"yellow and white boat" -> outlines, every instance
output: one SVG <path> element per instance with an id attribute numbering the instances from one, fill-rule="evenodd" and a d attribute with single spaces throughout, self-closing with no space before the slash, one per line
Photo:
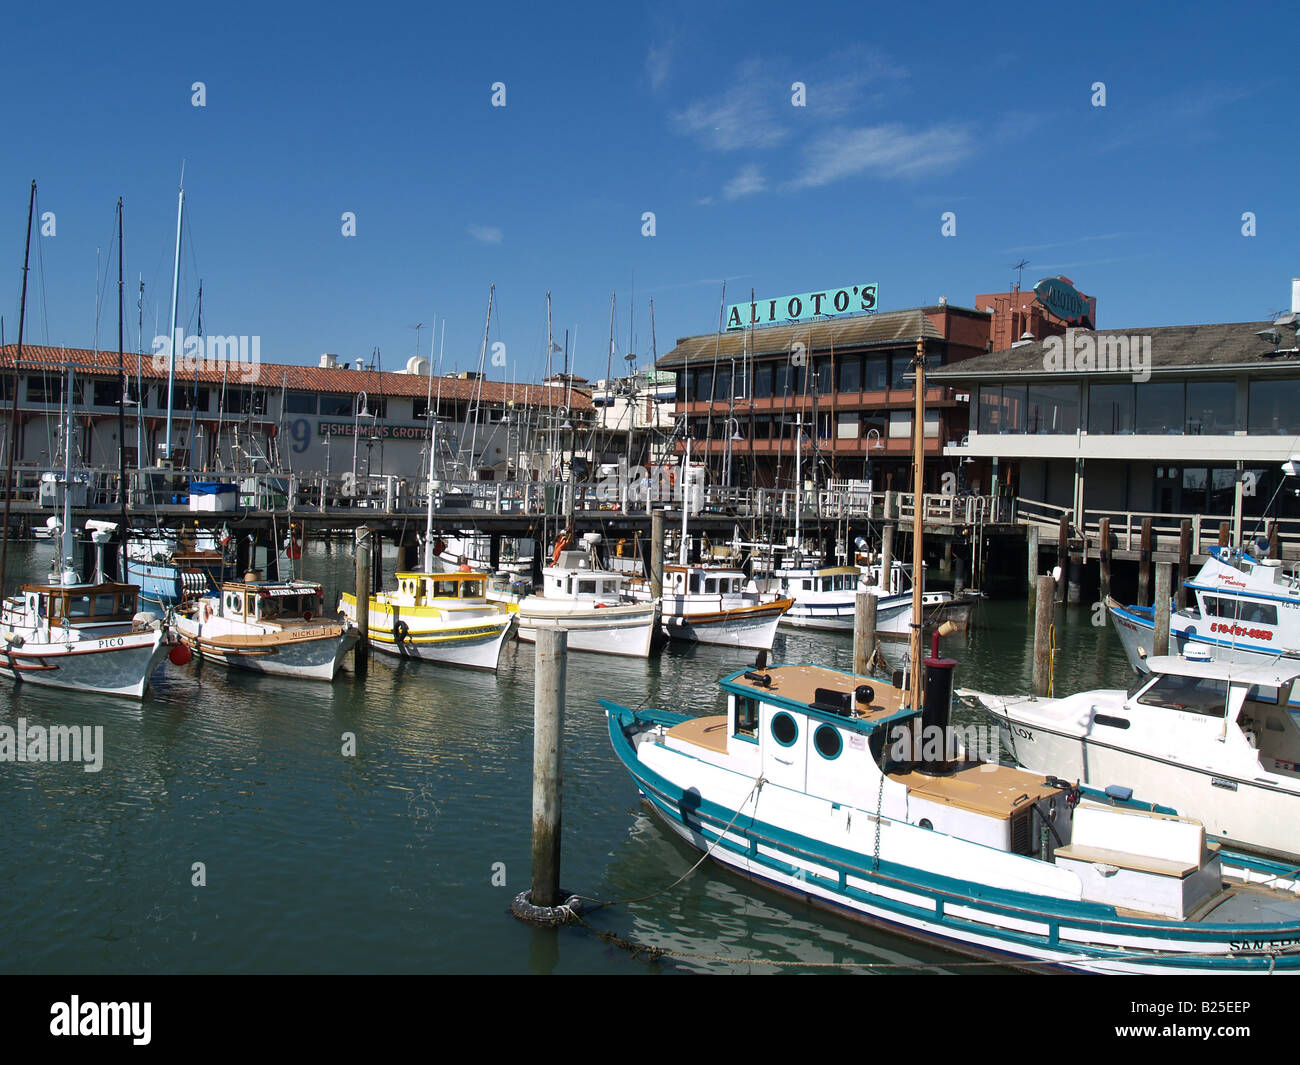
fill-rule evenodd
<path id="1" fill-rule="evenodd" d="M 505 605 L 486 599 L 490 575 L 484 572 L 430 573 L 417 571 L 398 571 L 396 591 L 378 593 L 371 597 L 369 613 L 369 638 L 374 649 L 397 656 L 471 668 L 496 670 L 501 648 L 514 625 L 514 616 Z M 355 623 L 357 613 L 355 594 L 343 593 L 339 605 L 340 612 Z"/>

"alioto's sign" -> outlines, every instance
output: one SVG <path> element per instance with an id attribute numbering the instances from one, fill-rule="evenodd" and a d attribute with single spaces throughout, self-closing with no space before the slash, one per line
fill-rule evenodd
<path id="1" fill-rule="evenodd" d="M 873 313 L 877 310 L 878 284 L 873 284 L 853 285 L 796 295 L 732 305 L 727 313 L 727 329 L 733 329 L 789 321 L 798 321 L 821 316 L 866 312 Z"/>
<path id="2" fill-rule="evenodd" d="M 1071 324 L 1084 324 L 1091 328 L 1092 301 L 1077 290 L 1067 278 L 1059 277 L 1040 280 L 1035 286 L 1033 290 L 1039 303 L 1059 319 Z"/>

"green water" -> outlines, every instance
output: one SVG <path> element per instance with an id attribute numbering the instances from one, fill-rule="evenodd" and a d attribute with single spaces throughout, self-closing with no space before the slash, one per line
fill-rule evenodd
<path id="1" fill-rule="evenodd" d="M 528 886 L 534 662 L 531 646 L 510 643 L 496 676 L 375 657 L 364 683 L 348 672 L 334 685 L 258 677 L 207 665 L 164 666 L 143 705 L 2 683 L 0 722 L 104 726 L 103 771 L 89 774 L 78 764 L 0 763 L 0 879 L 5 972 L 526 972 L 790 971 L 825 963 L 908 967 L 922 962 L 962 972 L 956 958 L 777 897 L 707 863 L 673 890 L 636 904 L 601 909 L 587 919 L 594 928 L 689 957 L 638 958 L 583 928 L 536 930 L 508 916 L 509 900 Z M 602 899 L 638 898 L 664 889 L 693 865 L 697 856 L 649 816 L 612 752 L 596 697 L 707 714 L 720 708 L 716 679 L 752 660 L 750 654 L 703 647 L 670 651 L 649 663 L 570 654 L 565 742 L 563 887 Z M 961 664 L 957 683 L 990 691 L 1024 691 L 1030 678 L 1029 615 L 1023 602 L 985 602 L 976 612 L 969 632 L 946 643 Z M 1057 690 L 1124 685 L 1127 673 L 1118 639 L 1078 607 L 1060 614 Z M 783 633 L 773 659 L 850 666 L 848 637 Z M 331 597 L 353 581 L 350 554 L 317 543 L 306 558 L 306 576 L 323 581 Z M 44 576 L 49 546 L 11 545 L 26 573 Z M 342 754 L 345 732 L 356 735 L 356 756 Z M 203 863 L 206 886 L 192 886 L 197 862 Z"/>

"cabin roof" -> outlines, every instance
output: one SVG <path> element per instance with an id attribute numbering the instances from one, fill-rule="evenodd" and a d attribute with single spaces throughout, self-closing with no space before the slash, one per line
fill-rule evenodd
<path id="1" fill-rule="evenodd" d="M 1172 655 L 1151 657 L 1146 660 L 1151 673 L 1170 674 L 1200 678 L 1221 679 L 1236 684 L 1280 687 L 1290 683 L 1300 675 L 1300 662 L 1294 661 L 1271 663 L 1260 665 L 1211 661 L 1200 661 Z"/>
<path id="2" fill-rule="evenodd" d="M 28 583 L 21 586 L 23 592 L 58 593 L 64 592 L 77 595 L 101 593 L 109 594 L 138 593 L 139 589 L 136 585 L 111 582 L 104 582 L 99 584 L 81 583 L 71 585 L 44 583 Z"/>
<path id="3" fill-rule="evenodd" d="M 398 579 L 413 579 L 424 578 L 442 581 L 449 580 L 461 581 L 468 580 L 482 581 L 492 575 L 485 571 L 458 571 L 441 573 L 420 571 L 397 571 L 395 575 Z"/>
<path id="4" fill-rule="evenodd" d="M 814 664 L 788 664 L 761 669 L 740 670 L 722 679 L 723 687 L 748 696 L 757 695 L 774 704 L 783 703 L 797 709 L 846 724 L 866 725 L 869 731 L 879 725 L 900 716 L 909 716 L 919 713 L 905 706 L 906 693 L 874 679 Z M 815 709 L 817 688 L 828 689 L 853 695 L 863 685 L 869 686 L 874 693 L 869 705 L 853 700 L 854 715 L 849 717 Z M 770 684 L 761 684 L 752 675 L 770 677 Z"/>

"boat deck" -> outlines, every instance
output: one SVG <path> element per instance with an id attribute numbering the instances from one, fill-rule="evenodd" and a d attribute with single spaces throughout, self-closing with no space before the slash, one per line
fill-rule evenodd
<path id="1" fill-rule="evenodd" d="M 969 765 L 947 774 L 932 775 L 916 769 L 888 774 L 890 779 L 907 787 L 912 793 L 931 801 L 953 806 L 976 813 L 1005 820 L 1033 805 L 1037 800 L 1059 794 L 1059 790 L 1045 785 L 1040 775 L 1009 767 L 984 763 Z"/>
<path id="2" fill-rule="evenodd" d="M 862 685 L 870 686 L 874 693 L 868 711 L 855 702 L 854 717 L 858 719 L 870 719 L 887 717 L 904 708 L 907 693 L 883 682 L 815 665 L 785 665 L 756 671 L 770 676 L 772 682 L 767 687 L 761 686 L 742 676 L 736 677 L 733 683 L 751 689 L 758 694 L 773 693 L 787 699 L 810 705 L 816 701 L 816 693 L 819 688 L 852 694 Z"/>
<path id="3" fill-rule="evenodd" d="M 678 724 L 668 730 L 667 735 L 672 738 L 682 740 L 721 754 L 727 754 L 728 720 L 726 715 L 695 718 Z"/>

